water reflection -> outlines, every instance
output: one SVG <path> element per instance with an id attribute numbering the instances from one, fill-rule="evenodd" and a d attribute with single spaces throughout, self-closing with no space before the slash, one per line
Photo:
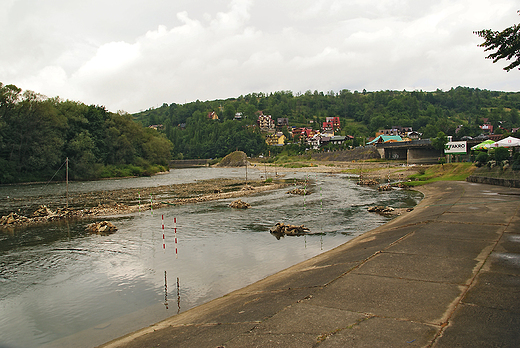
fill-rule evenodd
<path id="1" fill-rule="evenodd" d="M 395 207 L 414 206 L 420 198 L 419 194 L 406 191 L 393 191 L 381 193 L 369 188 L 361 187 L 344 175 L 328 176 L 314 173 L 308 181 L 309 195 L 304 197 L 286 194 L 287 188 L 242 198 L 253 206 L 246 210 L 235 210 L 228 207 L 232 199 L 189 205 L 163 208 L 152 213 L 148 211 L 111 219 L 119 231 L 109 236 L 91 235 L 84 231 L 87 221 L 75 221 L 38 226 L 0 234 L 0 328 L 0 344 L 16 347 L 61 346 L 92 347 L 175 314 L 249 284 L 296 263 L 331 249 L 358 235 L 387 221 L 384 217 L 366 212 L 369 205 L 387 205 Z M 308 226 L 313 234 L 276 240 L 268 231 L 277 222 Z M 173 310 L 172 302 L 177 295 L 177 311 Z M 183 278 L 181 297 L 180 278 Z"/>

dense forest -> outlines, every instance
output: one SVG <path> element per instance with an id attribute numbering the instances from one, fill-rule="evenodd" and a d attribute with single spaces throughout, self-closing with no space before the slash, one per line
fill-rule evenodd
<path id="1" fill-rule="evenodd" d="M 274 121 L 278 118 L 288 117 L 290 126 L 319 128 L 327 116 L 339 116 L 341 123 L 341 135 L 350 135 L 362 138 L 373 136 L 377 130 L 397 126 L 410 127 L 423 134 L 423 138 L 435 137 L 441 131 L 458 139 L 464 136 L 477 136 L 483 132 L 479 127 L 485 120 L 494 126 L 495 133 L 509 133 L 513 127 L 520 127 L 520 92 L 499 92 L 463 87 L 459 87 L 446 91 L 437 90 L 433 92 L 413 91 L 396 91 L 362 92 L 343 90 L 339 93 L 311 91 L 295 95 L 288 90 L 268 94 L 254 93 L 227 100 L 199 101 L 183 104 L 166 104 L 133 115 L 135 120 L 146 126 L 154 124 L 164 125 L 163 132 L 173 144 L 173 158 L 205 158 L 220 157 L 236 149 L 244 151 L 249 155 L 257 155 L 267 150 L 257 128 L 251 127 L 256 124 L 257 112 L 262 111 L 264 115 L 271 115 Z M 208 119 L 207 114 L 215 111 L 220 120 Z M 242 120 L 233 120 L 236 113 L 242 113 Z"/>
<path id="2" fill-rule="evenodd" d="M 167 104 L 132 115 L 123 112 L 113 113 L 98 105 L 86 105 L 80 102 L 45 97 L 32 91 L 23 91 L 16 86 L 0 84 L 0 183 L 31 181 L 63 180 L 65 176 L 64 160 L 69 157 L 69 177 L 74 180 L 133 175 L 149 175 L 167 168 L 169 159 L 220 158 L 235 150 L 241 150 L 250 156 L 281 152 L 281 147 L 267 147 L 265 137 L 256 125 L 258 114 L 271 115 L 275 123 L 278 118 L 287 117 L 291 126 L 318 129 L 327 116 L 340 116 L 341 135 L 354 135 L 353 146 L 362 144 L 361 140 L 373 136 L 377 130 L 394 126 L 412 127 L 426 138 L 436 137 L 441 131 L 458 139 L 464 136 L 475 136 L 482 133 L 480 126 L 486 121 L 494 127 L 496 133 L 506 133 L 520 126 L 520 92 L 500 92 L 461 87 L 445 91 L 397 91 L 361 92 L 345 90 L 325 93 L 316 91 L 294 94 L 288 90 L 268 94 L 256 93 L 225 100 L 197 101 L 184 104 Z M 305 147 L 299 145 L 297 139 L 290 139 L 294 144 L 283 148 L 302 153 Z M 210 112 L 216 112 L 218 119 L 207 118 Z M 286 127 L 282 130 L 289 138 L 290 132 Z M 242 117 L 235 120 L 237 113 Z"/>
<path id="3" fill-rule="evenodd" d="M 69 177 L 73 180 L 93 179 L 107 177 L 134 175 L 149 175 L 161 170 L 166 170 L 171 156 L 171 142 L 162 134 L 152 129 L 146 128 L 135 122 L 129 114 L 111 113 L 101 106 L 88 105 L 71 101 L 62 101 L 57 98 L 47 98 L 30 91 L 23 92 L 17 86 L 0 84 L 0 184 L 30 181 L 47 181 L 54 177 L 58 180 L 65 180 L 65 159 L 69 157 Z"/>

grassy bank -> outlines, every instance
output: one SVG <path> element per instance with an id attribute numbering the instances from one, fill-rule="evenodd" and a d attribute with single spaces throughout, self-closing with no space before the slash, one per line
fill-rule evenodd
<path id="1" fill-rule="evenodd" d="M 468 176 L 473 174 L 476 168 L 473 164 L 474 163 L 467 162 L 463 163 L 454 163 L 433 165 L 419 169 L 417 173 L 410 176 L 409 179 L 412 180 L 406 184 L 409 186 L 416 186 L 438 181 L 465 181 Z"/>

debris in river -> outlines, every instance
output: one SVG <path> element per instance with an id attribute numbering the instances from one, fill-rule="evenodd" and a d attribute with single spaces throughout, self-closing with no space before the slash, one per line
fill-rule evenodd
<path id="1" fill-rule="evenodd" d="M 386 214 L 391 214 L 395 209 L 391 207 L 383 206 L 372 206 L 368 208 L 369 213 L 370 212 L 374 212 L 385 215 Z"/>
<path id="2" fill-rule="evenodd" d="M 92 223 L 86 226 L 86 229 L 88 232 L 102 235 L 106 235 L 114 233 L 117 231 L 117 227 L 110 222 L 108 221 L 100 221 L 102 222 L 98 222 Z"/>
<path id="3" fill-rule="evenodd" d="M 252 206 L 248 203 L 242 201 L 242 200 L 239 199 L 229 204 L 230 207 L 238 209 L 247 209 L 251 207 Z"/>
<path id="4" fill-rule="evenodd" d="M 392 186 L 389 184 L 385 185 L 382 185 L 378 187 L 378 191 L 390 191 L 392 190 Z"/>
<path id="5" fill-rule="evenodd" d="M 272 234 L 278 239 L 286 235 L 293 236 L 297 236 L 307 234 L 311 233 L 310 232 L 310 230 L 303 225 L 298 226 L 296 225 L 287 224 L 287 225 L 283 223 L 275 223 L 277 224 L 270 229 L 270 233 Z"/>
<path id="6" fill-rule="evenodd" d="M 311 193 L 308 190 L 299 188 L 295 188 L 287 192 L 285 193 L 287 194 L 291 194 L 304 195 L 308 195 Z"/>
<path id="7" fill-rule="evenodd" d="M 362 185 L 366 186 L 379 185 L 379 182 L 375 180 L 371 179 L 362 179 L 357 182 L 357 185 Z"/>

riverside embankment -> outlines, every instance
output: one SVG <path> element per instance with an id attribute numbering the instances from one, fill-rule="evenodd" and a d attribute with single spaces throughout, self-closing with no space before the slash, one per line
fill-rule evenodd
<path id="1" fill-rule="evenodd" d="M 520 189 L 460 182 L 438 182 L 419 188 L 426 196 L 414 210 L 331 250 L 236 291 L 156 324 L 105 344 L 103 348 L 164 346 L 171 347 L 384 347 L 492 347 L 516 347 L 520 345 L 520 266 Z"/>

